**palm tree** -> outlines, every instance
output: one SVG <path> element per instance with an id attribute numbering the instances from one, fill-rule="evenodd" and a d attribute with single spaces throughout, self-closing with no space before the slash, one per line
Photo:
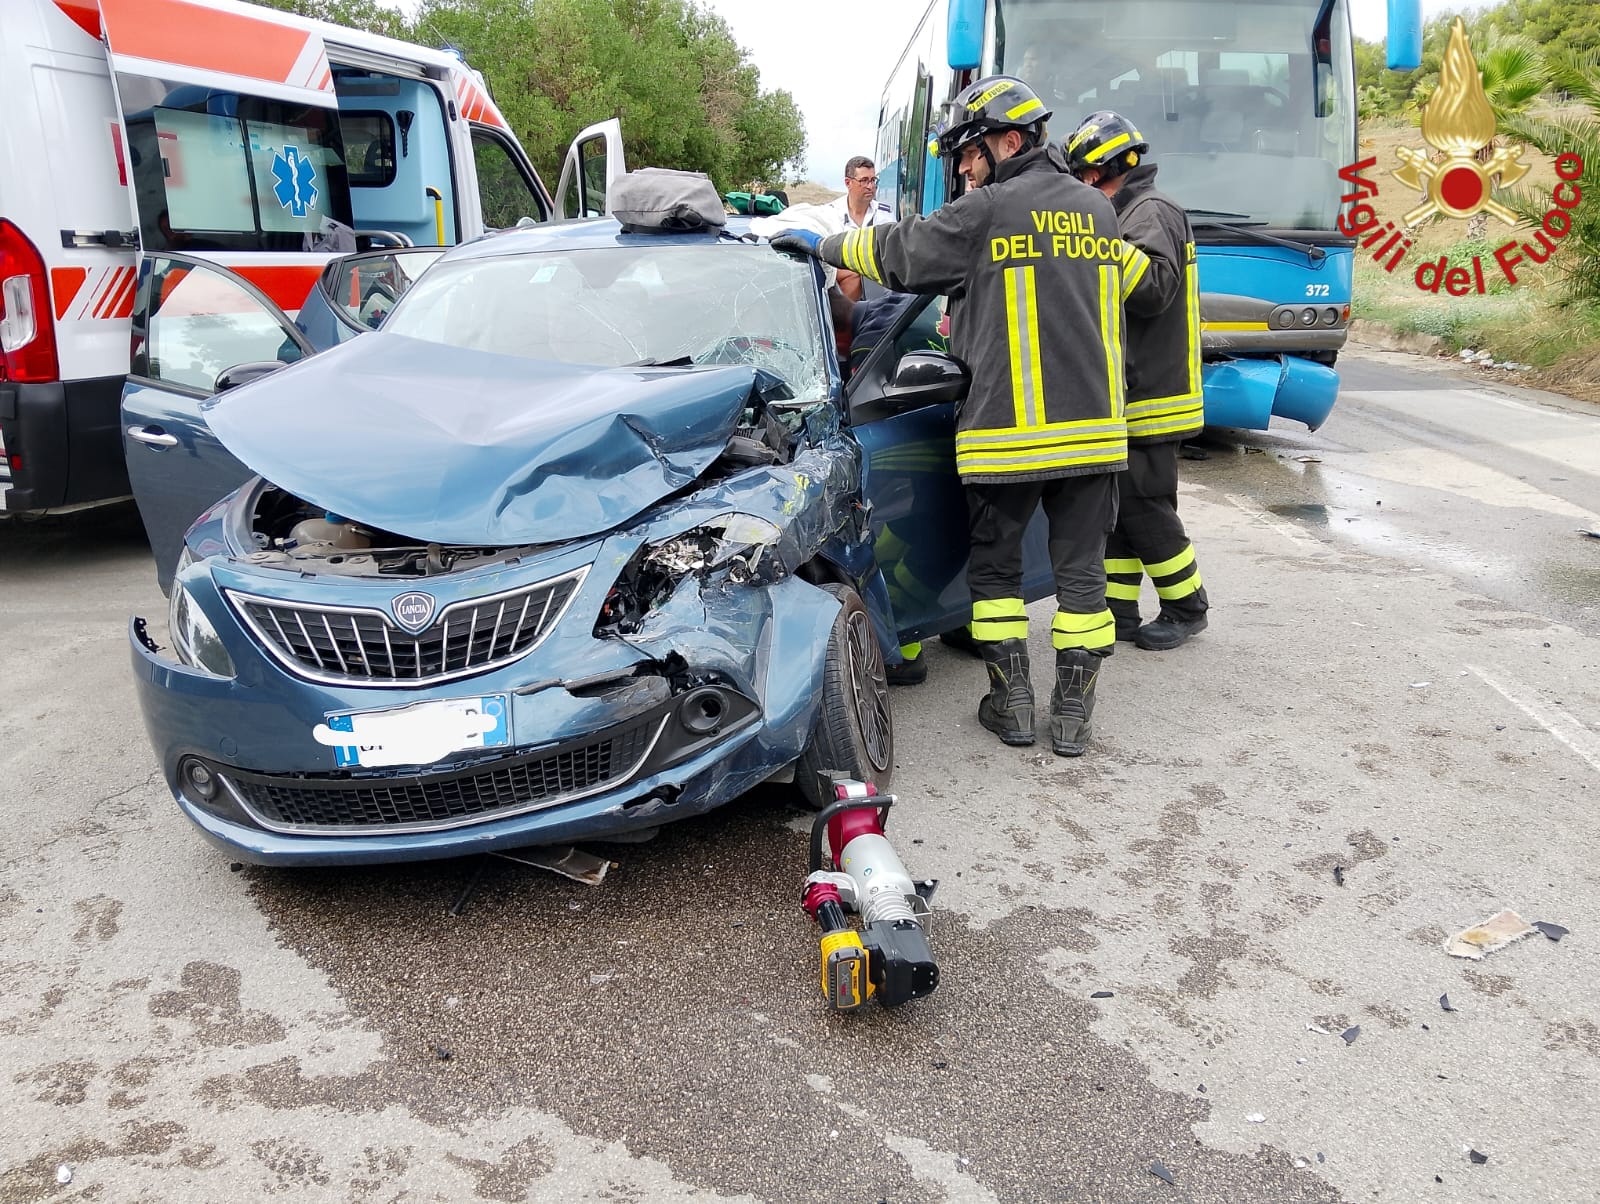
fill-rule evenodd
<path id="1" fill-rule="evenodd" d="M 1579 56 L 1552 56 L 1549 66 L 1551 90 L 1581 107 L 1554 117 L 1540 117 L 1524 112 L 1509 115 L 1500 126 L 1506 134 L 1553 157 L 1569 153 L 1580 157 L 1585 164 L 1600 163 L 1600 52 Z M 1560 259 L 1568 301 L 1600 302 L 1600 195 L 1586 187 L 1578 204 L 1567 212 L 1572 226 L 1564 241 L 1567 245 Z M 1511 206 L 1526 221 L 1538 226 L 1551 206 L 1551 196 L 1519 188 L 1508 197 Z"/>
<path id="2" fill-rule="evenodd" d="M 1523 112 L 1550 86 L 1549 68 L 1542 51 L 1523 35 L 1504 35 L 1492 28 L 1486 49 L 1477 59 L 1480 76 L 1498 127 L 1503 128 L 1508 119 Z M 1468 222 L 1467 237 L 1481 241 L 1485 235 L 1489 216 L 1486 212 L 1474 215 Z M 1479 162 L 1489 162 L 1504 140 L 1498 135 L 1477 151 Z"/>

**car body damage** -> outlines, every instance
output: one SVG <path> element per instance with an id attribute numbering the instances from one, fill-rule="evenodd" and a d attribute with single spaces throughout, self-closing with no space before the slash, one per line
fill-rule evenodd
<path id="1" fill-rule="evenodd" d="M 140 619 L 130 626 L 131 655 L 145 724 L 179 808 L 230 854 L 272 864 L 336 864 L 428 858 L 616 835 L 711 809 L 774 777 L 814 794 L 822 766 L 887 784 L 894 763 L 882 650 L 895 641 L 863 496 L 863 448 L 848 424 L 813 270 L 754 247 L 698 242 L 716 262 L 759 251 L 728 276 L 737 289 L 756 267 L 758 288 L 730 305 L 734 324 L 672 336 L 712 348 L 705 358 L 667 354 L 633 334 L 611 354 L 627 363 L 566 363 L 378 331 L 225 395 L 205 412 L 216 438 L 257 477 L 206 511 L 186 533 L 171 593 L 170 648 L 158 648 Z M 537 284 L 544 269 L 526 254 L 517 278 Z M 742 312 L 761 315 L 753 338 L 736 329 Z M 394 315 L 428 294 L 425 274 Z"/>

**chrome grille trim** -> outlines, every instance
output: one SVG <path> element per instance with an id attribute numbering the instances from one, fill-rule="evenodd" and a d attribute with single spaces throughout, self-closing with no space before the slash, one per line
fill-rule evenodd
<path id="1" fill-rule="evenodd" d="M 656 719 L 650 715 L 594 734 L 588 741 L 579 740 L 489 762 L 478 769 L 440 775 L 446 782 L 465 779 L 489 779 L 506 772 L 498 761 L 512 761 L 531 769 L 562 755 L 585 755 L 605 745 L 614 750 L 620 743 L 632 747 L 643 747 L 628 764 L 616 767 L 588 787 L 432 822 L 361 824 L 291 824 L 268 818 L 249 796 L 276 775 L 246 775 L 220 767 L 218 775 L 231 800 L 265 830 L 288 835 L 395 835 L 435 832 L 506 819 L 566 804 L 622 787 L 634 780 L 652 755 L 673 712 Z M 413 784 L 390 778 L 371 778 L 321 784 L 313 788 L 329 794 L 367 792 L 386 795 L 429 789 L 426 783 Z M 294 775 L 282 775 L 281 784 L 268 787 L 295 791 Z"/>
<path id="2" fill-rule="evenodd" d="M 371 607 L 324 605 L 271 597 L 226 588 L 222 591 L 245 627 L 279 664 L 299 677 L 324 684 L 400 688 L 439 683 L 476 675 L 512 663 L 536 649 L 556 626 L 582 588 L 589 565 L 553 577 L 489 595 L 458 600 L 441 608 L 428 628 L 414 635 L 402 629 L 387 610 Z M 530 610 L 541 601 L 538 623 L 524 623 Z M 518 623 L 506 638 L 509 614 L 518 614 Z"/>

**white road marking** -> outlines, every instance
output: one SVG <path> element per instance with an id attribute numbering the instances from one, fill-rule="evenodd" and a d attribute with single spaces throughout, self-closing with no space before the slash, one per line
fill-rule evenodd
<path id="1" fill-rule="evenodd" d="M 1468 664 L 1468 669 L 1525 715 L 1537 723 L 1589 764 L 1594 769 L 1600 772 L 1600 738 L 1570 715 L 1549 712 L 1530 700 L 1517 696 L 1479 667 Z"/>
<path id="2" fill-rule="evenodd" d="M 1303 532 L 1294 524 L 1278 518 L 1265 511 L 1248 499 L 1224 492 L 1223 498 L 1249 517 L 1272 530 L 1302 550 L 1317 555 L 1325 555 L 1329 550 L 1324 544 Z"/>

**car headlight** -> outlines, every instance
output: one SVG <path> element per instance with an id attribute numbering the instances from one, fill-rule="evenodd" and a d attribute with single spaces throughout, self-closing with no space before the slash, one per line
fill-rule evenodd
<path id="1" fill-rule="evenodd" d="M 672 538 L 645 547 L 641 563 L 676 580 L 689 573 L 727 568 L 730 579 L 740 584 L 753 580 L 762 566 L 763 555 L 781 538 L 781 530 L 772 522 L 750 514 L 728 513 Z"/>
<path id="2" fill-rule="evenodd" d="M 212 624 L 181 582 L 181 576 L 197 559 L 186 546 L 180 560 L 172 583 L 169 608 L 169 634 L 179 659 L 183 664 L 221 678 L 235 677 L 234 667 Z"/>

